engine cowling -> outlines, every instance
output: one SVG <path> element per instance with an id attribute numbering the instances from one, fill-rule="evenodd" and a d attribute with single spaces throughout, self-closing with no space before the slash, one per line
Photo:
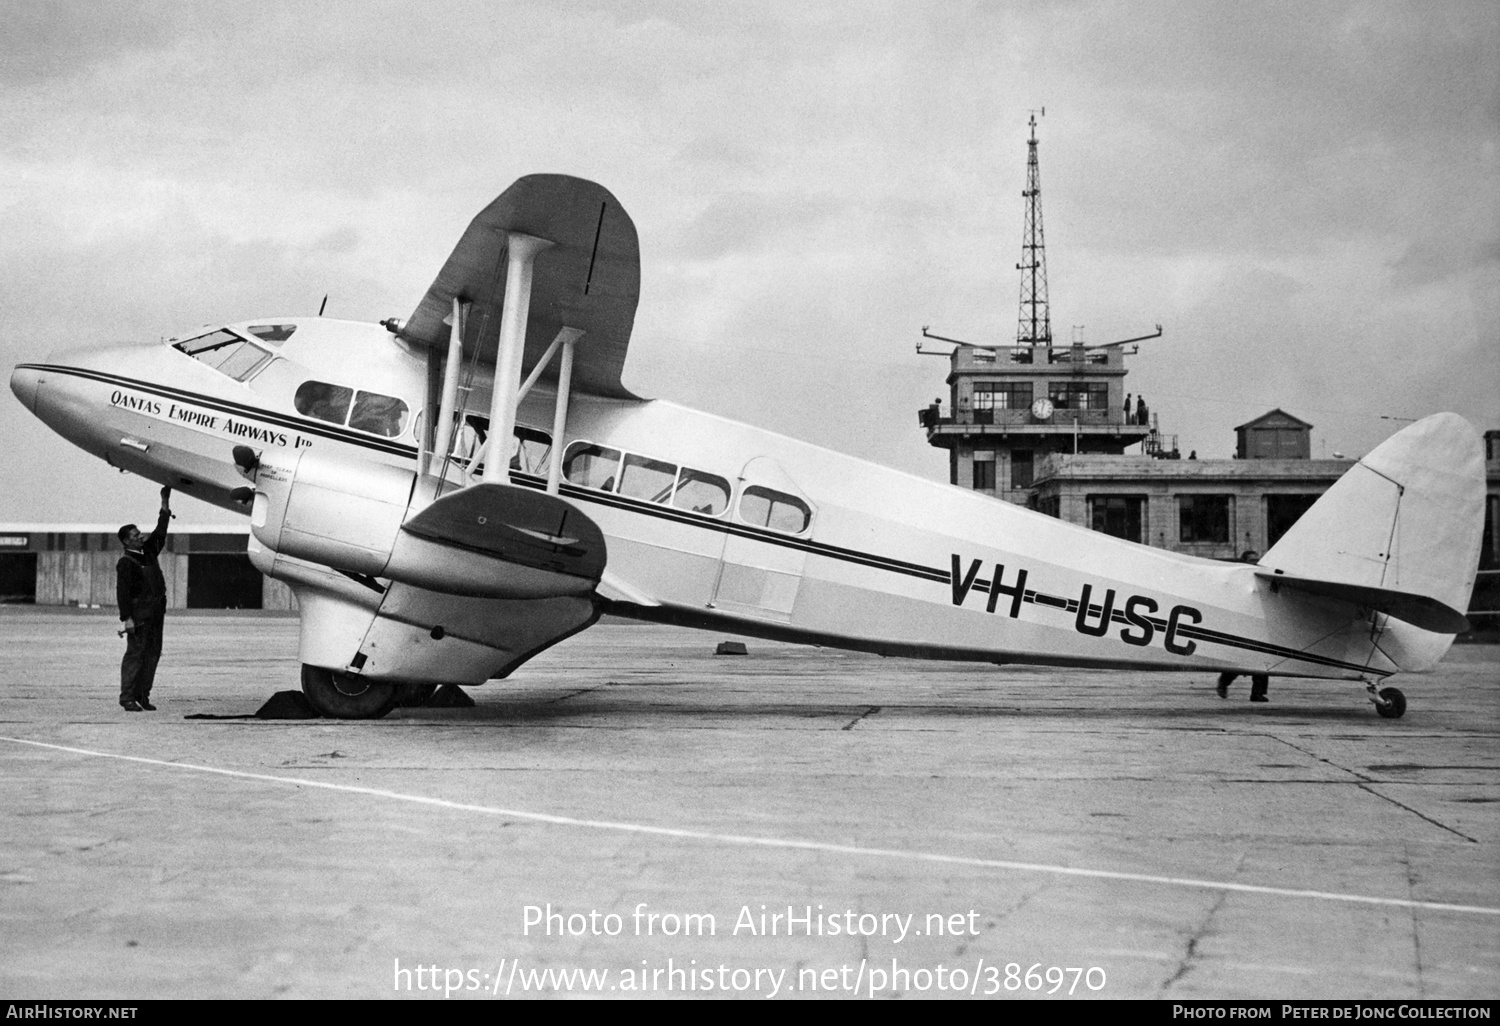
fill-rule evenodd
<path id="1" fill-rule="evenodd" d="M 251 518 L 252 532 L 261 544 L 274 551 L 352 573 L 374 577 L 383 575 L 410 502 L 416 477 L 413 471 L 360 459 L 335 459 L 306 450 L 296 454 L 263 454 L 255 471 L 255 495 Z"/>

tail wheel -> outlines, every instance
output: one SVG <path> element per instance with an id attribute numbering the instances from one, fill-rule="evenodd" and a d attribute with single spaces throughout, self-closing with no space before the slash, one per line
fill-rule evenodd
<path id="1" fill-rule="evenodd" d="M 1403 692 L 1393 687 L 1384 689 L 1379 692 L 1380 701 L 1376 705 L 1377 713 L 1384 718 L 1396 719 L 1403 716 L 1406 709 L 1406 700 Z"/>
<path id="2" fill-rule="evenodd" d="M 304 664 L 301 671 L 302 689 L 310 704 L 323 716 L 342 719 L 375 719 L 383 717 L 397 704 L 397 690 L 394 684 L 387 682 L 374 682 L 328 669 Z"/>

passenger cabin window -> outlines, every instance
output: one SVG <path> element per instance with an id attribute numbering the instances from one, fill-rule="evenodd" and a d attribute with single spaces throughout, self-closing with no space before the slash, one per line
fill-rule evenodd
<path id="1" fill-rule="evenodd" d="M 731 492 L 729 482 L 721 477 L 683 467 L 679 475 L 671 504 L 678 508 L 717 517 L 728 508 Z"/>
<path id="2" fill-rule="evenodd" d="M 621 458 L 621 451 L 582 442 L 575 442 L 569 449 L 563 465 L 563 475 L 569 483 L 582 487 L 609 492 L 615 490 Z"/>
<path id="3" fill-rule="evenodd" d="M 353 390 L 347 387 L 314 381 L 306 381 L 298 388 L 294 397 L 294 405 L 297 411 L 304 415 L 329 422 L 342 425 L 347 415 L 353 396 Z"/>
<path id="4" fill-rule="evenodd" d="M 546 477 L 549 471 L 551 448 L 551 436 L 546 432 L 517 424 L 513 431 L 514 441 L 509 464 L 511 470 L 532 475 Z M 449 458 L 454 465 L 467 468 L 472 461 L 480 457 L 489 432 L 489 417 L 475 414 L 464 414 L 462 420 L 457 426 Z M 471 472 L 478 475 L 483 469 L 482 460 L 472 467 Z"/>
<path id="5" fill-rule="evenodd" d="M 175 349 L 239 381 L 246 381 L 269 362 L 273 358 L 269 352 L 226 330 L 221 330 L 176 343 Z"/>
<path id="6" fill-rule="evenodd" d="M 569 446 L 563 465 L 563 475 L 571 485 L 611 492 L 652 503 L 666 505 L 708 516 L 719 516 L 729 508 L 732 491 L 729 481 L 723 477 L 636 454 L 624 454 L 619 450 L 579 441 Z M 788 501 L 797 502 L 793 497 L 784 496 Z"/>
<path id="7" fill-rule="evenodd" d="M 799 534 L 806 530 L 810 523 L 812 511 L 801 499 L 791 495 L 760 486 L 749 486 L 744 490 L 738 508 L 740 519 L 746 523 L 786 533 Z"/>
<path id="8" fill-rule="evenodd" d="M 319 381 L 308 381 L 299 386 L 294 396 L 294 406 L 300 414 L 336 424 L 345 424 L 354 429 L 387 437 L 396 437 L 405 430 L 409 413 L 408 404 L 397 398 Z"/>
<path id="9" fill-rule="evenodd" d="M 405 428 L 409 411 L 405 402 L 396 398 L 364 391 L 357 391 L 348 424 L 352 428 L 388 437 L 397 437 Z"/>
<path id="10" fill-rule="evenodd" d="M 544 477 L 548 475 L 551 450 L 551 436 L 547 433 L 523 426 L 517 425 L 514 430 L 517 445 L 510 460 L 510 469 L 520 472 Z"/>
<path id="11" fill-rule="evenodd" d="M 263 341 L 277 346 L 288 339 L 296 329 L 296 324 L 275 324 L 273 325 L 261 325 L 251 326 L 247 329 L 248 333 Z"/>
<path id="12" fill-rule="evenodd" d="M 660 504 L 668 503 L 672 495 L 678 471 L 675 465 L 636 455 L 626 455 L 619 490 L 620 494 Z"/>

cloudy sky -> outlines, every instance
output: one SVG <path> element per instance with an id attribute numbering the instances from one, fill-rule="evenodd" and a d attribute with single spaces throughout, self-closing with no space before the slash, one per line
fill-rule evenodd
<path id="1" fill-rule="evenodd" d="M 1042 106 L 1042 181 L 1054 333 L 1100 343 L 1165 327 L 1130 363 L 1129 388 L 1143 394 L 1185 451 L 1229 456 L 1234 426 L 1278 405 L 1314 424 L 1314 454 L 1368 451 L 1404 419 L 1454 409 L 1482 428 L 1500 427 L 1500 9 L 1491 0 L 1428 2 L 753 2 L 125 2 L 8 0 L 0 94 L 0 356 L 4 369 L 70 344 L 153 339 L 208 322 L 314 312 L 326 292 L 331 316 L 370 320 L 410 314 L 471 217 L 521 174 L 578 174 L 609 187 L 633 216 L 642 240 L 642 294 L 625 380 L 629 386 L 945 481 L 944 453 L 925 445 L 914 411 L 944 391 L 945 362 L 913 353 L 920 329 L 996 343 L 1015 337 L 1027 110 Z M 150 515 L 155 490 L 75 451 L 4 392 L 0 397 L 0 521 L 117 521 Z M 194 502 L 184 520 L 230 519 Z"/>

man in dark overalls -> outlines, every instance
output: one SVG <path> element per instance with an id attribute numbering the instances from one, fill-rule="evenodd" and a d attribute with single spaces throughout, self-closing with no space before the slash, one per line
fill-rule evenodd
<path id="1" fill-rule="evenodd" d="M 1251 680 L 1252 686 L 1249 700 L 1253 702 L 1262 703 L 1268 702 L 1268 689 L 1269 677 L 1265 674 L 1251 674 Z M 1227 698 L 1228 688 L 1238 675 L 1226 672 L 1219 675 L 1216 688 L 1218 696 L 1222 698 Z"/>
<path id="2" fill-rule="evenodd" d="M 165 544 L 170 514 L 169 501 L 171 489 L 165 486 L 161 491 L 161 507 L 156 528 L 148 537 L 133 524 L 124 525 L 117 533 L 126 551 L 117 563 L 117 597 L 120 617 L 127 640 L 127 648 L 122 661 L 120 704 L 127 711 L 156 710 L 149 698 L 162 646 L 162 632 L 167 602 L 165 580 L 156 559 Z"/>

